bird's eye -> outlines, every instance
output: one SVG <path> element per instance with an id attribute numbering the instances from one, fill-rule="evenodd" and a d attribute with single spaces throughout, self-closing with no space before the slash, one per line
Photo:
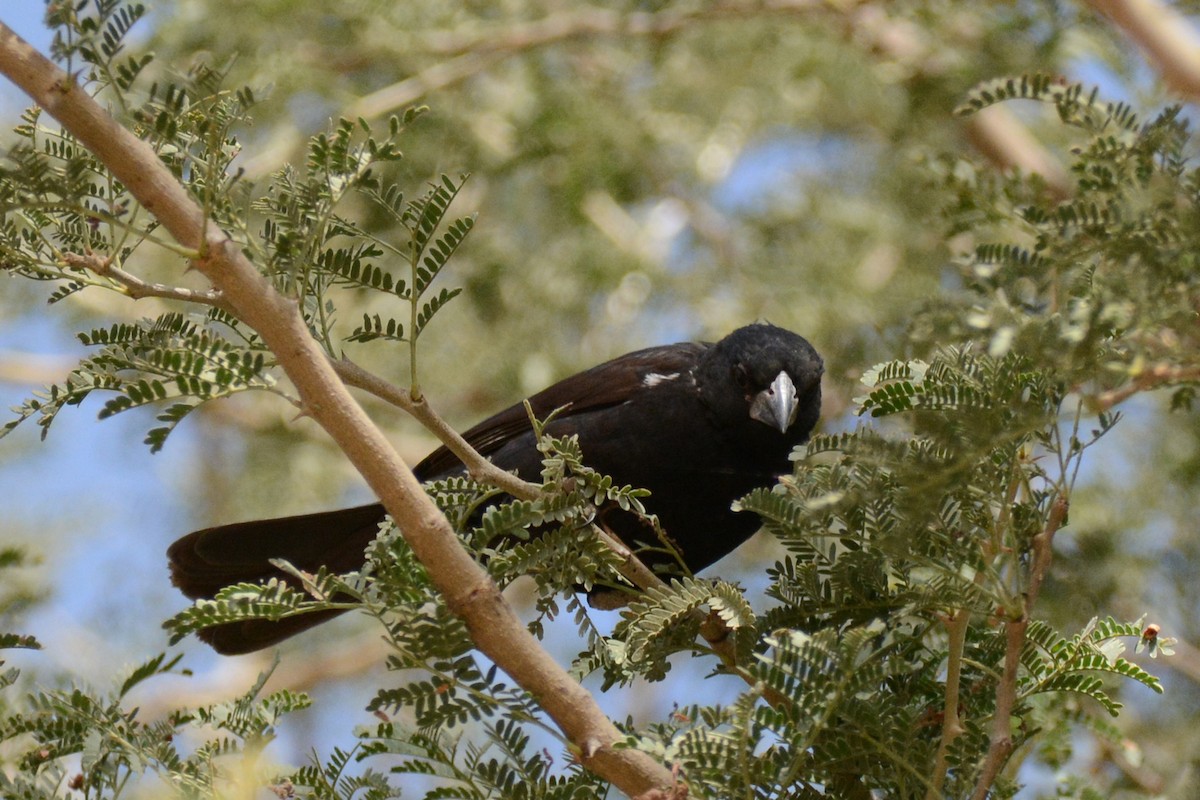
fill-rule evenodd
<path id="1" fill-rule="evenodd" d="M 750 376 L 745 366 L 739 363 L 734 367 L 733 374 L 734 381 L 741 390 L 748 390 L 750 387 Z"/>

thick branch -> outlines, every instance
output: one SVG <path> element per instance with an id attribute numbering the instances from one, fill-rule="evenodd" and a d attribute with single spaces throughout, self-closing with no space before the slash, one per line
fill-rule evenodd
<path id="1" fill-rule="evenodd" d="M 496 586 L 459 543 L 451 527 L 384 436 L 353 399 L 307 328 L 294 299 L 281 295 L 230 240 L 206 218 L 202 208 L 174 178 L 150 146 L 117 123 L 65 74 L 0 22 L 0 70 L 95 154 L 181 245 L 199 254 L 192 264 L 208 278 L 237 315 L 260 334 L 298 390 L 306 412 L 331 436 L 379 497 L 453 612 L 462 618 L 478 648 L 535 698 L 578 750 L 582 764 L 634 797 L 673 785 L 670 773 L 652 758 L 635 750 L 615 748 L 622 735 L 586 692 L 545 651 L 504 600 Z"/>
<path id="2" fill-rule="evenodd" d="M 1165 82 L 1176 92 L 1192 100 L 1200 99 L 1200 35 L 1190 21 L 1174 8 L 1157 0 L 1089 0 L 1088 5 L 1109 18 L 1139 46 L 1161 74 Z"/>
<path id="3" fill-rule="evenodd" d="M 1073 194 L 1073 188 L 1067 170 L 1037 139 L 1032 133 L 1009 109 L 1002 106 L 992 106 L 968 117 L 965 123 L 966 134 L 972 145 L 999 169 L 1015 169 L 1024 174 L 1041 176 L 1052 198 L 1056 200 L 1065 200 Z"/>

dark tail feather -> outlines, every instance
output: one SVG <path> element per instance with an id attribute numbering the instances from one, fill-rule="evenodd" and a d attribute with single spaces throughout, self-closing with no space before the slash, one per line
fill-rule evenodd
<path id="1" fill-rule="evenodd" d="M 285 518 L 238 523 L 196 531 L 174 542 L 168 550 L 172 581 L 186 596 L 195 599 L 212 597 L 225 586 L 241 582 L 263 582 L 273 577 L 295 584 L 295 579 L 269 564 L 269 559 L 284 559 L 303 571 L 315 571 L 323 566 L 336 573 L 357 569 L 363 564 L 365 548 L 374 538 L 385 515 L 380 503 L 353 508 Z M 336 616 L 339 612 L 329 611 L 274 621 L 259 620 L 215 626 L 199 633 L 201 638 L 223 654 L 240 654 L 267 647 Z"/>
<path id="2" fill-rule="evenodd" d="M 343 610 L 327 610 L 286 618 L 277 621 L 253 620 L 212 626 L 198 632 L 198 637 L 222 655 L 241 655 L 272 646 L 284 640 L 325 622 L 341 614 Z"/>

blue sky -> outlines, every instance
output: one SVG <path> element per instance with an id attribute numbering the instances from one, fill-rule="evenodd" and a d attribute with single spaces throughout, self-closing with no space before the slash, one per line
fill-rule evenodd
<path id="1" fill-rule="evenodd" d="M 39 428 L 30 420 L 0 444 L 0 485 L 5 489 L 5 542 L 26 541 L 32 554 L 45 560 L 45 569 L 33 571 L 31 578 L 50 592 L 50 601 L 25 623 L 47 646 L 46 652 L 32 659 L 39 667 L 66 662 L 85 680 L 107 681 L 113 660 L 131 636 L 143 643 L 137 652 L 149 654 L 165 646 L 166 636 L 153 625 L 147 626 L 144 612 L 130 613 L 129 605 L 150 606 L 161 616 L 184 601 L 175 598 L 168 585 L 164 553 L 168 541 L 192 525 L 181 503 L 173 502 L 173 484 L 186 479 L 189 457 L 194 455 L 187 429 L 162 453 L 153 457 L 140 442 L 151 418 L 141 413 L 99 424 L 95 416 L 102 402 L 98 397 L 60 416 L 45 443 L 38 441 Z M 36 306 L 20 317 L 0 317 L 0 354 L 67 355 L 84 352 L 61 317 Z M 33 0 L 7 0 L 0 19 L 45 53 L 51 36 L 42 23 L 44 4 Z M 14 86 L 0 79 L 0 117 L 10 126 L 28 102 Z M 7 409 L 23 402 L 35 387 L 0 380 L 0 420 L 9 421 Z M 108 588 L 114 579 L 131 587 L 130 601 L 118 607 Z M 54 541 L 58 547 L 48 553 L 42 541 Z M 0 276 L 0 287 L 12 279 Z M 92 676 L 89 668 L 103 671 Z M 77 657 L 89 652 L 94 658 Z"/>

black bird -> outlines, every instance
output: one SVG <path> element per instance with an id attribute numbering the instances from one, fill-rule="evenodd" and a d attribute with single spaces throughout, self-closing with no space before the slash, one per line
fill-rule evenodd
<path id="1" fill-rule="evenodd" d="M 760 527 L 755 515 L 732 511 L 731 504 L 755 488 L 769 485 L 788 470 L 791 449 L 805 441 L 819 417 L 822 359 L 803 337 L 767 323 L 740 328 L 716 343 L 681 343 L 638 350 L 564 379 L 528 399 L 539 420 L 560 408 L 546 429 L 552 436 L 578 435 L 586 464 L 622 484 L 648 489 L 646 511 L 656 515 L 690 570 L 697 571 L 727 555 Z M 238 523 L 196 531 L 171 544 L 168 553 L 173 583 L 189 598 L 209 598 L 228 584 L 291 578 L 268 563 L 271 558 L 285 559 L 302 570 L 315 571 L 322 565 L 338 573 L 359 568 L 386 512 L 380 503 L 367 506 L 285 518 Z M 517 404 L 477 424 L 464 434 L 467 441 L 495 464 L 528 480 L 538 480 L 543 464 L 524 404 Z M 222 654 L 244 653 L 266 647 L 337 615 L 328 611 L 273 621 L 259 620 L 221 625 L 202 631 L 200 636 Z M 649 538 L 644 524 L 631 515 L 600 510 L 605 525 L 633 548 Z M 444 447 L 434 451 L 413 469 L 423 482 L 462 471 L 462 464 Z M 658 567 L 669 561 L 663 554 L 648 554 L 647 563 Z"/>

